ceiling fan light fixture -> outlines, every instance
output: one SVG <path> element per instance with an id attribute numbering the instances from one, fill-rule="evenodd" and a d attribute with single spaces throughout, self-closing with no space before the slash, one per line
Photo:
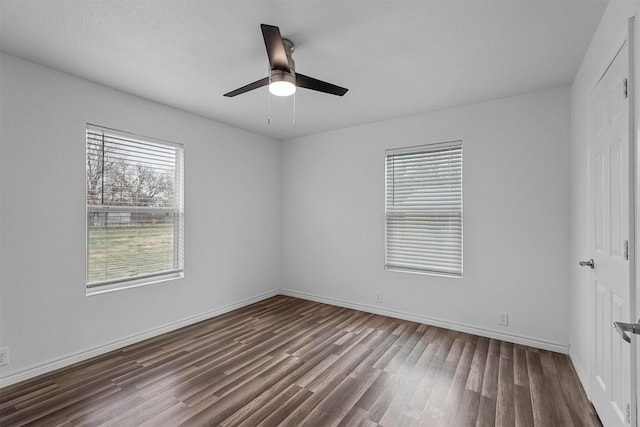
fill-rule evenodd
<path id="1" fill-rule="evenodd" d="M 296 91 L 295 76 L 288 72 L 281 70 L 272 70 L 271 75 L 269 86 L 269 92 L 274 95 L 283 97 L 293 95 Z"/>

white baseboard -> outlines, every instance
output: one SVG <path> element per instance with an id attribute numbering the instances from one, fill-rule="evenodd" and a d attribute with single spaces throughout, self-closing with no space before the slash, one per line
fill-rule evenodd
<path id="1" fill-rule="evenodd" d="M 444 328 L 495 339 L 561 353 L 568 354 L 570 348 L 566 345 L 552 342 L 529 337 L 505 333 L 497 331 L 485 329 L 474 326 L 456 323 L 409 313 L 391 310 L 348 301 L 325 297 L 287 289 L 281 289 L 280 294 L 313 301 L 362 311 L 415 322 Z"/>
<path id="2" fill-rule="evenodd" d="M 570 348 L 569 355 L 570 360 L 576 372 L 580 382 L 586 395 L 589 400 L 591 400 L 590 391 L 590 381 L 589 376 L 585 373 L 587 372 L 579 361 L 579 359 L 575 356 L 574 352 Z"/>
<path id="3" fill-rule="evenodd" d="M 22 370 L 4 377 L 0 378 L 0 388 L 1 388 L 68 366 L 144 340 L 220 315 L 255 303 L 274 296 L 278 295 L 279 291 L 275 289 L 250 298 L 249 298 L 194 316 L 138 334 L 137 334 L 77 353 L 31 367 Z"/>

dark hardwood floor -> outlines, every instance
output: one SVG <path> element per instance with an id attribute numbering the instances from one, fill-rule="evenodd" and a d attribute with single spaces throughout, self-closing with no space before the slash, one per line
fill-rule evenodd
<path id="1" fill-rule="evenodd" d="M 112 426 L 176 426 L 180 425 L 265 426 L 414 426 L 601 426 L 581 387 L 569 359 L 565 355 L 453 331 L 284 296 L 278 296 L 235 311 L 0 390 L 0 426 L 36 425 L 51 426 L 107 425 Z"/>

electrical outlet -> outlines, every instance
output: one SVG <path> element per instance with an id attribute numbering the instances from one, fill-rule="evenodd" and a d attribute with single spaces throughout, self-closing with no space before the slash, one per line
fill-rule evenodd
<path id="1" fill-rule="evenodd" d="M 4 366 L 9 364 L 9 351 L 8 347 L 3 347 L 1 348 L 0 349 L 0 366 Z"/>
<path id="2" fill-rule="evenodd" d="M 508 326 L 508 312 L 500 311 L 498 313 L 498 323 L 499 325 Z"/>
<path id="3" fill-rule="evenodd" d="M 383 302 L 382 301 L 382 293 L 378 291 L 377 293 L 376 300 L 379 303 Z"/>

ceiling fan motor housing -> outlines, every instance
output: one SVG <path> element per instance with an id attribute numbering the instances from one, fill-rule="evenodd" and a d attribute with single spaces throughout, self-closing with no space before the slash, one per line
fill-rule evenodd
<path id="1" fill-rule="evenodd" d="M 286 82 L 290 83 L 294 85 L 296 84 L 296 80 L 294 72 L 290 72 L 282 70 L 271 70 L 270 75 L 270 83 L 281 82 Z"/>
<path id="2" fill-rule="evenodd" d="M 284 38 L 282 40 L 284 47 L 289 67 L 289 71 L 275 68 L 275 69 L 270 70 L 270 82 L 277 82 L 282 81 L 291 83 L 296 85 L 295 70 L 295 62 L 292 57 L 293 52 L 295 48 L 293 42 L 288 39 Z"/>

